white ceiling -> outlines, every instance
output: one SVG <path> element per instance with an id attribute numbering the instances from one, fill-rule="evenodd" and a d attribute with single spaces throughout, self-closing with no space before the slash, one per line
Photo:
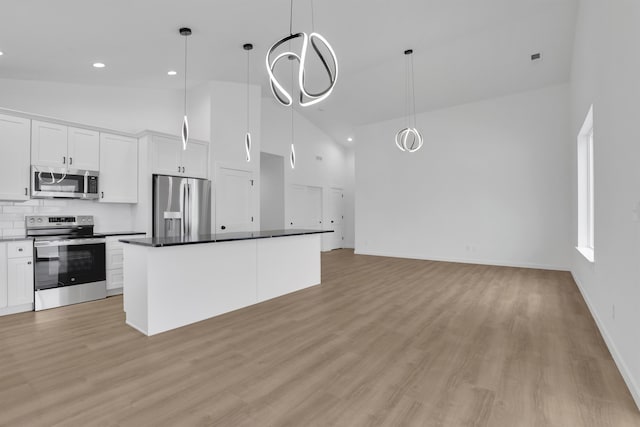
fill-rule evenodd
<path id="1" fill-rule="evenodd" d="M 328 100 L 300 111 L 338 141 L 343 143 L 358 125 L 402 116 L 404 112 L 404 49 L 414 48 L 416 97 L 417 111 L 423 111 L 465 103 L 568 81 L 570 70 L 577 4 L 575 0 L 315 0 L 315 30 L 327 38 L 339 56 L 340 74 L 335 90 Z M 264 60 L 267 48 L 289 32 L 289 0 L 120 0 L 98 1 L 76 0 L 2 0 L 0 29 L 0 78 L 26 79 L 87 84 L 180 89 L 182 85 L 184 39 L 178 33 L 178 27 L 189 26 L 194 30 L 189 42 L 189 86 L 208 80 L 246 81 L 246 55 L 241 44 L 252 41 L 252 82 L 262 84 L 264 95 L 269 93 Z M 294 0 L 293 31 L 311 31 L 310 0 Z M 542 52 L 544 60 L 533 64 L 528 57 L 535 52 Z M 97 61 L 107 63 L 106 69 L 96 70 L 90 65 Z M 170 77 L 165 73 L 170 69 L 178 70 L 178 76 Z"/>

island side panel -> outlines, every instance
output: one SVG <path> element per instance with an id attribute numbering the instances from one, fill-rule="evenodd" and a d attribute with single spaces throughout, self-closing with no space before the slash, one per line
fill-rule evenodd
<path id="1" fill-rule="evenodd" d="M 321 280 L 321 234 L 314 234 L 257 240 L 258 276 L 258 302 L 263 301 L 312 286 L 320 284 Z"/>
<path id="2" fill-rule="evenodd" d="M 256 240 L 251 240 L 149 248 L 149 326 L 148 335 L 152 335 L 196 322 L 253 304 L 257 301 L 256 264 Z"/>
<path id="3" fill-rule="evenodd" d="M 123 273 L 124 277 L 123 286 L 123 305 L 126 316 L 126 323 L 132 327 L 147 335 L 148 335 L 148 293 L 147 254 L 150 248 L 128 244 L 124 244 L 123 249 Z"/>

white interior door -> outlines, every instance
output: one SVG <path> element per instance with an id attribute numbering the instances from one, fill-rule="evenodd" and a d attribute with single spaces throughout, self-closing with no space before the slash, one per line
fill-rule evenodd
<path id="1" fill-rule="evenodd" d="M 329 250 L 343 248 L 344 235 L 343 190 L 338 188 L 333 188 L 330 190 L 329 209 L 329 224 L 325 224 L 325 229 L 333 229 L 334 233 L 329 234 Z"/>
<path id="2" fill-rule="evenodd" d="M 289 202 L 287 207 L 288 217 L 287 227 L 301 229 L 322 229 L 322 187 L 317 187 L 294 184 L 290 186 L 289 197 Z"/>
<path id="3" fill-rule="evenodd" d="M 306 206 L 306 212 L 307 224 L 306 228 L 315 229 L 322 229 L 322 187 L 307 187 L 306 198 L 307 201 Z"/>
<path id="4" fill-rule="evenodd" d="M 215 205 L 216 209 L 216 233 L 226 232 L 249 231 L 254 230 L 254 218 L 252 208 L 252 198 L 253 180 L 252 173 L 248 171 L 224 168 L 219 169 L 218 179 L 216 186 L 216 201 Z"/>

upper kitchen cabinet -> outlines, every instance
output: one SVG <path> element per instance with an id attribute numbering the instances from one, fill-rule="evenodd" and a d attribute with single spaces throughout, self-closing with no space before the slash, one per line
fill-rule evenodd
<path id="1" fill-rule="evenodd" d="M 115 203 L 138 203 L 138 143 L 137 139 L 123 136 L 101 133 L 100 136 L 100 166 L 99 186 L 100 194 L 100 202 Z"/>
<path id="2" fill-rule="evenodd" d="M 99 133 L 91 130 L 76 128 L 58 124 L 33 120 L 32 124 L 31 141 L 31 163 L 38 166 L 61 167 L 67 167 L 71 169 L 78 169 L 98 171 L 100 166 L 99 155 Z"/>
<path id="3" fill-rule="evenodd" d="M 73 169 L 99 171 L 100 165 L 100 141 L 99 132 L 85 129 L 68 127 L 68 139 L 67 150 L 69 158 L 69 167 Z"/>
<path id="4" fill-rule="evenodd" d="M 154 135 L 151 149 L 152 165 L 152 173 L 158 174 L 184 176 L 198 178 L 208 178 L 208 143 L 197 141 L 189 141 L 186 151 L 184 150 L 180 139 Z"/>
<path id="5" fill-rule="evenodd" d="M 29 149 L 30 143 L 30 120 L 18 117 L 4 115 L 0 115 L 0 200 L 29 200 L 29 180 L 30 172 Z"/>

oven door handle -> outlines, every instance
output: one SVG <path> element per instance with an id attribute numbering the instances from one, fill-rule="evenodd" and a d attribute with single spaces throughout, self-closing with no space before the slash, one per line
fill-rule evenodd
<path id="1" fill-rule="evenodd" d="M 69 246 L 81 245 L 94 244 L 104 244 L 107 240 L 103 238 L 91 238 L 89 239 L 82 239 L 64 240 L 42 241 L 43 240 L 34 242 L 34 247 L 46 247 Z"/>

